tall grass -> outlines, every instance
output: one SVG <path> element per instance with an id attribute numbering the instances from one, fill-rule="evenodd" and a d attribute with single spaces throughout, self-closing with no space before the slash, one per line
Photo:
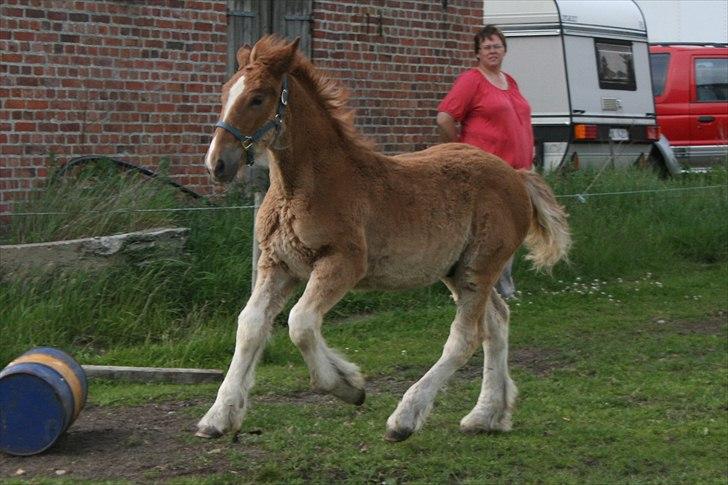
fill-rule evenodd
<path id="1" fill-rule="evenodd" d="M 16 215 L 2 239 L 5 244 L 18 244 L 114 234 L 155 227 L 176 225 L 176 218 L 174 212 L 154 211 L 152 209 L 168 209 L 177 206 L 181 200 L 179 191 L 163 183 L 167 168 L 165 163 L 160 164 L 161 179 L 150 179 L 135 173 L 121 172 L 111 160 L 99 159 L 89 166 L 85 166 L 70 175 L 62 176 L 50 161 L 50 176 L 45 180 L 45 185 L 32 194 L 32 198 L 16 207 L 16 212 L 30 215 L 26 216 Z M 186 198 L 184 202 L 193 202 Z"/>
<path id="2" fill-rule="evenodd" d="M 152 365 L 195 365 L 210 362 L 213 354 L 229 355 L 233 344 L 235 317 L 249 296 L 251 275 L 252 209 L 244 208 L 191 211 L 145 211 L 189 207 L 193 202 L 162 183 L 119 174 L 116 169 L 100 166 L 49 184 L 45 191 L 21 210 L 25 213 L 50 213 L 12 217 L 7 241 L 20 242 L 109 234 L 158 226 L 183 225 L 191 228 L 187 252 L 175 260 L 158 261 L 143 267 L 119 267 L 100 273 L 73 273 L 0 284 L 0 364 L 34 345 L 52 345 L 66 348 L 90 360 L 104 361 L 106 355 L 123 355 L 123 348 L 144 347 L 144 362 L 125 362 Z M 629 171 L 625 172 L 577 172 L 564 177 L 551 176 L 549 180 L 569 212 L 575 242 L 569 265 L 557 265 L 553 277 L 532 273 L 525 262 L 516 262 L 516 282 L 522 289 L 548 285 L 558 278 L 589 278 L 630 277 L 650 272 L 666 272 L 728 261 L 727 182 L 725 170 L 662 181 L 647 172 Z M 329 318 L 339 319 L 383 310 L 449 303 L 449 296 L 441 284 L 431 288 L 399 293 L 353 293 L 333 309 Z M 242 194 L 232 191 L 220 205 L 236 206 L 250 203 Z M 657 192 L 600 195 L 596 194 L 648 190 Z M 713 184 L 722 188 L 700 189 Z M 692 190 L 664 191 L 685 188 Z"/>
<path id="3" fill-rule="evenodd" d="M 569 213 L 574 242 L 570 257 L 572 264 L 557 266 L 554 274 L 558 277 L 572 277 L 577 276 L 593 278 L 626 277 L 641 273 L 669 270 L 683 263 L 711 263 L 728 260 L 728 220 L 725 216 L 728 206 L 728 178 L 725 169 L 703 174 L 690 174 L 662 181 L 647 171 L 629 170 L 607 172 L 585 171 L 572 173 L 565 177 L 553 175 L 547 178 Z M 521 263 L 516 271 L 516 277 L 522 280 L 533 279 L 527 272 L 528 266 Z M 544 278 L 536 278 L 539 283 L 544 283 Z"/>

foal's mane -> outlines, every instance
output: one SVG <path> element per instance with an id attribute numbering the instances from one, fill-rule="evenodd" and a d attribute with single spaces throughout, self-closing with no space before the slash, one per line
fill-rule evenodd
<path id="1" fill-rule="evenodd" d="M 369 152 L 374 151 L 374 144 L 359 133 L 354 126 L 354 111 L 347 105 L 349 96 L 346 90 L 336 81 L 332 79 L 316 68 L 301 52 L 297 51 L 292 64 L 289 70 L 291 75 L 303 85 L 324 110 L 333 122 L 335 128 L 341 137 L 348 141 L 350 146 Z M 251 54 L 251 61 L 263 60 L 271 63 L 284 54 L 287 43 L 284 39 L 275 35 L 270 35 L 262 38 L 256 43 Z"/>

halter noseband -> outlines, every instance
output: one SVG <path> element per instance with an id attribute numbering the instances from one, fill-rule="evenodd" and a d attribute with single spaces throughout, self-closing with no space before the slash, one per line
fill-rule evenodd
<path id="1" fill-rule="evenodd" d="M 266 133 L 272 129 L 279 131 L 283 121 L 283 117 L 288 101 L 288 97 L 289 93 L 287 79 L 285 73 L 283 77 L 281 94 L 275 116 L 262 125 L 253 135 L 243 135 L 233 126 L 220 119 L 215 125 L 216 128 L 223 128 L 235 137 L 241 144 L 246 154 L 246 164 L 250 166 L 254 164 L 255 155 L 254 153 L 253 144 L 261 139 Z"/>

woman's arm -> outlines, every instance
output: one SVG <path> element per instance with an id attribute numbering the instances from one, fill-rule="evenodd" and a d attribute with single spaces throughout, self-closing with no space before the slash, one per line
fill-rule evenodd
<path id="1" fill-rule="evenodd" d="M 458 130 L 454 118 L 449 114 L 445 112 L 438 112 L 436 120 L 439 128 L 441 141 L 446 142 L 455 142 L 459 141 Z"/>

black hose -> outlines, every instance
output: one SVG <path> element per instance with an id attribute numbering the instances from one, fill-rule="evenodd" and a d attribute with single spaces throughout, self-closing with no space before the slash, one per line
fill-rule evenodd
<path id="1" fill-rule="evenodd" d="M 53 175 L 56 177 L 62 177 L 74 167 L 84 165 L 91 162 L 98 161 L 108 161 L 112 162 L 118 167 L 122 169 L 134 171 L 142 174 L 148 177 L 160 180 L 178 189 L 184 193 L 197 199 L 204 198 L 199 194 L 188 188 L 166 177 L 161 177 L 156 173 L 146 168 L 140 167 L 130 163 L 120 160 L 104 156 L 89 155 L 73 158 Z M 208 203 L 210 202 L 205 199 Z"/>

